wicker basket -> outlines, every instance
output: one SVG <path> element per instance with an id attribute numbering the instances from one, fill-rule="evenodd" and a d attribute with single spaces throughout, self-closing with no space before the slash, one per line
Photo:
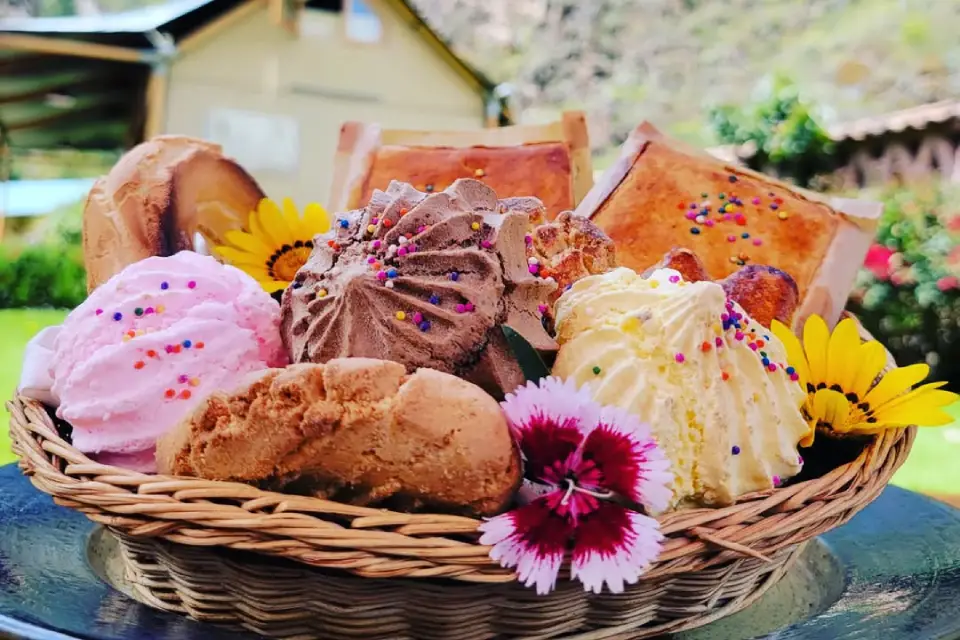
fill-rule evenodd
<path id="1" fill-rule="evenodd" d="M 666 541 L 661 556 L 640 581 L 621 594 L 587 594 L 580 584 L 561 579 L 557 591 L 542 597 L 516 583 L 514 574 L 489 559 L 489 548 L 476 543 L 478 520 L 455 516 L 398 513 L 264 491 L 241 484 L 150 475 L 95 463 L 61 437 L 46 408 L 32 399 L 18 398 L 8 403 L 12 441 L 22 469 L 37 488 L 109 529 L 119 540 L 127 576 L 141 600 L 160 609 L 186 613 L 199 620 L 240 625 L 269 637 L 303 640 L 334 637 L 454 639 L 516 638 L 640 638 L 696 627 L 735 612 L 752 602 L 783 576 L 807 540 L 842 524 L 877 497 L 911 450 L 916 428 L 890 430 L 866 442 L 855 458 L 815 478 L 744 496 L 733 506 L 715 509 L 694 509 L 671 513 L 659 518 Z"/>

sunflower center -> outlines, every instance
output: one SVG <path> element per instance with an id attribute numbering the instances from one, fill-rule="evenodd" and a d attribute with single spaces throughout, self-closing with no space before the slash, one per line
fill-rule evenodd
<path id="1" fill-rule="evenodd" d="M 307 261 L 312 251 L 313 245 L 312 241 L 303 242 L 298 240 L 294 245 L 285 244 L 272 254 L 266 263 L 268 274 L 275 280 L 288 282 L 293 280 L 297 272 Z"/>

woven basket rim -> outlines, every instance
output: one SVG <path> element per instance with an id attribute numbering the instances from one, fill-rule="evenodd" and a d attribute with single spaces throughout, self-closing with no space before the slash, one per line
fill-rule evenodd
<path id="1" fill-rule="evenodd" d="M 489 547 L 477 543 L 479 520 L 461 516 L 402 513 L 262 490 L 246 484 L 146 474 L 95 462 L 62 439 L 45 407 L 38 401 L 18 396 L 9 402 L 11 441 L 22 471 L 38 489 L 54 497 L 56 503 L 82 512 L 95 522 L 132 537 L 159 537 L 178 544 L 223 547 L 283 557 L 320 568 L 336 569 L 371 578 L 450 578 L 463 581 L 495 583 L 515 581 L 516 575 L 490 558 Z M 658 518 L 665 541 L 661 555 L 643 576 L 647 579 L 705 569 L 746 555 L 766 560 L 774 551 L 806 541 L 846 522 L 878 496 L 908 455 L 916 434 L 916 427 L 886 430 L 871 439 L 855 459 L 815 478 L 740 497 L 734 505 L 717 508 L 692 508 L 668 513 Z"/>

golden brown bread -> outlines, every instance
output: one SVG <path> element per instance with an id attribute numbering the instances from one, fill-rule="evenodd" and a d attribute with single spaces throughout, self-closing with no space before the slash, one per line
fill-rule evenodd
<path id="1" fill-rule="evenodd" d="M 523 125 L 462 131 L 418 131 L 382 129 L 379 125 L 359 122 L 347 122 L 341 128 L 332 180 L 331 208 L 340 212 L 364 207 L 376 190 L 386 190 L 392 180 L 409 183 L 419 190 L 441 192 L 460 178 L 481 179 L 502 198 L 535 196 L 545 204 L 548 217 L 553 218 L 561 212 L 575 207 L 592 185 L 591 159 L 585 115 L 581 112 L 564 112 L 559 121 L 541 125 Z"/>
<path id="2" fill-rule="evenodd" d="M 507 506 L 520 482 L 520 459 L 499 404 L 476 386 L 448 374 L 424 368 L 409 376 L 399 363 L 359 358 L 335 359 L 322 365 L 302 364 L 260 373 L 249 385 L 231 394 L 218 392 L 206 399 L 190 416 L 158 441 L 157 462 L 160 473 L 251 483 L 273 490 L 308 494 L 351 504 L 384 506 L 407 511 L 425 508 L 480 516 L 493 515 Z"/>
<path id="3" fill-rule="evenodd" d="M 218 145 L 183 136 L 160 136 L 138 145 L 124 155 L 107 175 L 97 180 L 87 199 L 83 217 L 83 243 L 88 290 L 92 290 L 128 265 L 151 256 L 170 256 L 181 250 L 194 248 L 194 235 L 199 232 L 209 244 L 222 244 L 225 231 L 244 227 L 251 211 L 255 210 L 264 194 L 253 178 L 235 162 L 223 156 Z"/>
<path id="4" fill-rule="evenodd" d="M 799 293 L 796 283 L 790 275 L 779 269 L 766 265 L 747 265 L 719 282 L 730 299 L 736 302 L 755 320 L 765 327 L 769 329 L 774 318 L 789 327 L 799 306 Z"/>
<path id="5" fill-rule="evenodd" d="M 642 275 L 647 278 L 653 271 L 659 268 L 666 268 L 679 272 L 685 282 L 695 282 L 712 280 L 702 261 L 693 251 L 685 248 L 673 248 L 662 258 L 660 262 L 646 270 Z"/>
<path id="6" fill-rule="evenodd" d="M 766 264 L 792 274 L 803 301 L 828 253 L 842 219 L 825 203 L 815 201 L 786 184 L 685 149 L 662 136 L 652 134 L 648 125 L 642 125 L 625 147 L 624 154 L 585 199 L 577 213 L 588 216 L 616 242 L 620 264 L 641 271 L 676 245 L 691 248 L 702 260 L 709 274 L 722 279 L 746 264 Z"/>
<path id="7" fill-rule="evenodd" d="M 590 221 L 569 211 L 560 214 L 554 221 L 541 224 L 534 229 L 529 240 L 528 255 L 539 267 L 539 276 L 552 277 L 559 283 L 551 298 L 554 302 L 572 284 L 583 277 L 605 273 L 617 267 L 615 246 L 612 240 Z"/>
<path id="8" fill-rule="evenodd" d="M 476 147 L 462 148 L 437 148 L 386 146 L 379 149 L 359 196 L 359 202 L 367 203 L 375 190 L 385 190 L 393 179 L 408 182 L 421 191 L 442 191 L 460 178 L 481 179 L 501 197 L 536 196 L 544 203 L 550 217 L 576 206 L 572 190 L 570 152 L 563 143 L 555 142 L 499 148 Z"/>
<path id="9" fill-rule="evenodd" d="M 799 305 L 799 293 L 796 283 L 790 275 L 779 269 L 765 265 L 746 265 L 718 282 L 723 288 L 730 299 L 736 302 L 746 311 L 749 316 L 765 327 L 769 328 L 773 319 L 790 326 Z M 669 251 L 659 263 L 645 272 L 645 276 L 658 268 L 668 268 L 678 271 L 686 282 L 694 282 L 712 280 L 705 266 L 696 253 L 686 248 L 676 248 Z"/>

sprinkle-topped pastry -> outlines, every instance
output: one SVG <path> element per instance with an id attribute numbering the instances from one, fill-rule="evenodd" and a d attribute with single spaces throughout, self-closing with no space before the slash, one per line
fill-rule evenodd
<path id="1" fill-rule="evenodd" d="M 736 302 L 756 321 L 764 327 L 769 328 L 773 319 L 790 326 L 799 303 L 799 292 L 796 283 L 790 275 L 783 271 L 769 266 L 756 264 L 743 266 L 723 280 L 718 281 L 730 299 Z M 688 249 L 677 248 L 667 253 L 658 265 L 650 268 L 644 275 L 648 275 L 659 269 L 671 269 L 678 272 L 686 282 L 696 282 L 713 280 L 698 255 Z"/>
<path id="2" fill-rule="evenodd" d="M 530 225 L 530 213 L 542 210 L 538 200 L 521 198 L 499 201 L 489 187 L 474 179 L 463 179 L 441 193 L 427 194 L 395 181 L 385 192 L 376 192 L 367 208 L 339 215 L 348 225 L 337 224 L 328 236 L 320 236 L 313 253 L 282 300 L 282 333 L 295 361 L 322 363 L 338 357 L 375 357 L 403 363 L 410 372 L 423 366 L 455 374 L 477 383 L 497 396 L 523 382 L 522 374 L 501 333 L 500 324 L 507 324 L 519 332 L 536 348 L 549 352 L 556 345 L 543 329 L 540 310 L 557 285 L 533 275 L 525 253 L 524 237 Z"/>
<path id="3" fill-rule="evenodd" d="M 554 221 L 538 225 L 527 239 L 528 262 L 532 273 L 542 278 L 553 278 L 559 285 L 553 297 L 558 297 L 568 285 L 584 277 L 607 272 L 617 266 L 615 246 L 612 240 L 588 219 L 568 211 L 560 214 Z"/>
<path id="4" fill-rule="evenodd" d="M 676 271 L 661 269 L 645 278 L 624 267 L 605 274 L 582 279 L 563 295 L 556 305 L 557 339 L 561 347 L 552 373 L 588 385 L 594 400 L 626 409 L 651 425 L 658 443 L 666 452 L 675 473 L 674 504 L 724 505 L 751 491 L 769 489 L 800 471 L 797 447 L 809 428 L 799 409 L 804 397 L 795 373 L 787 368 L 785 349 L 776 336 L 750 318 L 739 305 L 727 298 L 721 285 L 711 282 L 686 283 Z"/>
<path id="5" fill-rule="evenodd" d="M 837 200 L 836 204 L 859 213 L 839 212 L 825 200 L 787 184 L 727 163 L 670 140 L 645 123 L 636 129 L 625 144 L 620 157 L 577 208 L 577 213 L 590 218 L 616 242 L 620 264 L 640 272 L 676 246 L 686 247 L 697 253 L 713 278 L 724 278 L 745 265 L 760 264 L 780 269 L 792 275 L 799 289 L 800 319 L 817 312 L 833 323 L 840 315 L 869 246 L 880 210 L 879 204 Z"/>

